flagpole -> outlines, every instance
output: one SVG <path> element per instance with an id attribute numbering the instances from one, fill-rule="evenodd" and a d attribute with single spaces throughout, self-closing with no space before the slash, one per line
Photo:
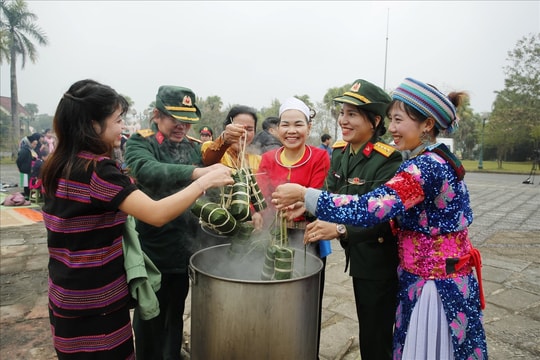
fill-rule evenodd
<path id="1" fill-rule="evenodd" d="M 387 16 L 387 23 L 386 42 L 385 57 L 384 74 L 384 78 L 383 87 L 386 91 L 386 82 L 387 64 L 388 45 L 389 33 L 389 9 L 388 7 Z"/>

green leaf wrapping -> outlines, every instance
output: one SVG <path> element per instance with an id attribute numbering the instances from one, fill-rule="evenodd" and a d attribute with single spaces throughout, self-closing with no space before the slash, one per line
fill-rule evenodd
<path id="1" fill-rule="evenodd" d="M 240 169 L 232 176 L 235 182 L 232 188 L 232 195 L 229 210 L 235 219 L 241 222 L 251 220 L 250 207 L 249 205 L 250 199 L 248 181 L 249 175 L 249 171 L 245 169 Z"/>
<path id="2" fill-rule="evenodd" d="M 249 171 L 249 175 L 250 181 L 249 180 L 250 194 L 250 201 L 254 208 L 257 212 L 265 209 L 267 206 L 265 199 L 257 183 L 255 175 L 250 172 L 252 171 Z"/>
<path id="3" fill-rule="evenodd" d="M 237 223 L 238 231 L 234 235 L 231 240 L 231 244 L 229 248 L 229 253 L 232 255 L 241 255 L 246 254 L 250 250 L 252 243 L 251 239 L 251 235 L 254 229 L 253 225 L 250 223 Z"/>
<path id="4" fill-rule="evenodd" d="M 283 280 L 292 278 L 293 273 L 294 257 L 294 250 L 290 248 L 285 248 L 281 247 L 277 249 L 275 256 L 274 276 L 276 280 Z"/>
<path id="5" fill-rule="evenodd" d="M 275 245 L 272 245 L 267 247 L 265 254 L 265 258 L 261 275 L 261 280 L 272 280 L 272 279 L 274 275 L 275 259 L 275 255 L 277 248 Z"/>
<path id="6" fill-rule="evenodd" d="M 235 234 L 238 230 L 237 222 L 228 210 L 215 203 L 198 198 L 191 209 L 192 213 L 198 217 L 201 224 L 211 229 L 219 234 L 229 236 Z"/>

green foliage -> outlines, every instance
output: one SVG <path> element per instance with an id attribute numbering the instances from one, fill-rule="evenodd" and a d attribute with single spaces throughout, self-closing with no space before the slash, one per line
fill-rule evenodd
<path id="1" fill-rule="evenodd" d="M 314 107 L 313 103 L 312 103 L 310 98 L 309 95 L 305 94 L 303 95 L 294 95 L 294 97 L 304 102 L 309 108 L 313 109 Z"/>
<path id="2" fill-rule="evenodd" d="M 508 52 L 509 65 L 505 67 L 505 88 L 498 92 L 489 121 L 486 125 L 486 136 L 485 140 L 487 145 L 496 147 L 498 167 L 502 168 L 503 161 L 520 145 L 524 145 L 532 150 L 540 147 L 540 123 L 539 119 L 540 109 L 540 33 L 526 36 L 519 40 L 513 50 Z"/>
<path id="3" fill-rule="evenodd" d="M 52 129 L 53 120 L 53 116 L 46 114 L 38 114 L 40 115 L 36 115 L 33 125 L 37 132 L 41 132 L 42 133 L 47 129 Z"/>
<path id="4" fill-rule="evenodd" d="M 9 63 L 10 57 L 10 51 L 8 42 L 9 38 L 7 29 L 4 28 L 0 26 L 0 64 L 4 64 L 2 63 L 7 62 Z"/>
<path id="5" fill-rule="evenodd" d="M 345 84 L 345 85 L 328 89 L 326 93 L 323 98 L 323 103 L 329 114 L 329 118 L 326 120 L 325 129 L 331 130 L 327 132 L 335 139 L 338 139 L 338 128 L 339 128 L 337 120 L 339 115 L 340 110 L 340 106 L 333 101 L 334 98 L 341 95 L 350 89 L 353 84 Z"/>
<path id="6" fill-rule="evenodd" d="M 262 122 L 268 117 L 278 117 L 279 115 L 279 109 L 281 105 L 280 101 L 277 99 L 273 99 L 271 104 L 270 107 L 266 108 L 262 108 L 259 113 L 261 122 L 259 120 L 258 127 L 258 131 L 263 128 L 262 127 Z"/>
<path id="7" fill-rule="evenodd" d="M 532 167 L 532 161 L 520 162 L 506 162 L 500 169 L 497 161 L 483 161 L 483 169 L 481 170 L 478 169 L 478 161 L 472 160 L 463 160 L 462 163 L 465 168 L 467 172 L 482 172 L 499 173 L 522 174 L 530 174 Z"/>
<path id="8" fill-rule="evenodd" d="M 462 155 L 460 156 L 464 159 L 474 159 L 474 149 L 480 140 L 482 121 L 481 115 L 475 114 L 470 106 L 470 101 L 467 99 L 463 105 L 458 110 L 458 116 L 460 120 L 458 124 L 458 127 L 452 137 L 454 138 L 455 152 Z"/>
<path id="9" fill-rule="evenodd" d="M 11 119 L 11 135 L 10 139 L 11 143 L 17 143 L 17 140 L 20 136 L 20 122 L 18 114 L 18 98 L 16 78 L 16 69 L 17 57 L 19 56 L 21 60 L 21 67 L 23 70 L 27 60 L 28 59 L 35 63 L 38 57 L 37 50 L 32 40 L 36 41 L 39 45 L 47 45 L 48 41 L 45 34 L 35 23 L 37 16 L 28 10 L 27 3 L 23 0 L 0 0 L 0 39 L 2 42 L 0 48 L 0 58 L 7 60 L 10 64 L 11 106 L 12 110 Z M 9 50 L 9 57 L 5 54 L 6 48 L 6 43 Z"/>
<path id="10" fill-rule="evenodd" d="M 223 102 L 219 96 L 209 96 L 205 99 L 201 98 L 196 98 L 196 103 L 201 111 L 201 124 L 193 129 L 194 136 L 198 138 L 199 136 L 198 132 L 200 127 L 204 126 L 208 126 L 213 129 L 214 133 L 214 138 L 221 132 L 222 126 L 226 113 L 222 111 Z"/>

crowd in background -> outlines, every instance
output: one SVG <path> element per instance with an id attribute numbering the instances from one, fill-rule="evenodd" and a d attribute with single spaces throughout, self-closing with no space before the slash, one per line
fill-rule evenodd
<path id="1" fill-rule="evenodd" d="M 51 129 L 47 129 L 42 133 L 34 133 L 22 138 L 19 143 L 16 162 L 20 175 L 19 186 L 23 189 L 23 193 L 26 200 L 30 200 L 30 193 L 32 189 L 39 189 L 40 185 L 39 176 L 41 167 L 43 163 L 55 149 L 56 143 L 56 138 Z"/>

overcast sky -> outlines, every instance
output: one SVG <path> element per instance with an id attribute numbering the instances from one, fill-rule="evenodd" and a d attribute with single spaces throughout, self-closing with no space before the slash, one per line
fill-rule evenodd
<path id="1" fill-rule="evenodd" d="M 30 1 L 29 10 L 38 16 L 37 23 L 48 36 L 49 47 L 38 47 L 39 57 L 37 64 L 28 63 L 22 71 L 18 62 L 19 103 L 37 103 L 40 113 L 53 114 L 61 96 L 73 82 L 87 77 L 109 85 L 133 100 L 138 111 L 145 109 L 155 98 L 158 87 L 165 84 L 189 87 L 200 97 L 219 95 L 225 105 L 244 104 L 258 108 L 269 107 L 273 99 L 283 100 L 289 96 L 308 94 L 314 103 L 321 101 L 327 90 L 363 78 L 383 87 L 386 72 L 386 89 L 393 89 L 407 76 L 433 84 L 443 91 L 466 90 L 471 94 L 471 106 L 475 112 L 490 112 L 495 92 L 504 88 L 504 66 L 509 65 L 507 55 L 525 35 L 540 32 L 540 1 L 267 1 Z M 0 68 L 2 96 L 10 96 L 9 66 L 5 64 Z"/>

